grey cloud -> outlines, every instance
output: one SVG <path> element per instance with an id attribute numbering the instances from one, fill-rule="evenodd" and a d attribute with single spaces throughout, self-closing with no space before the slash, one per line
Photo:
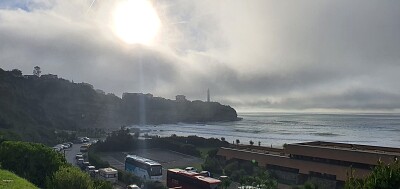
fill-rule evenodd
<path id="1" fill-rule="evenodd" d="M 149 92 L 172 99 L 176 94 L 184 94 L 190 99 L 204 99 L 207 88 L 211 89 L 212 99 L 233 105 L 237 108 L 246 107 L 289 109 L 350 109 L 393 110 L 400 109 L 400 88 L 398 84 L 400 67 L 400 25 L 398 21 L 400 17 L 400 2 L 363 0 L 349 1 L 342 0 L 336 1 L 267 1 L 263 0 L 245 1 L 238 0 L 170 1 L 152 1 L 160 15 L 163 25 L 160 33 L 158 46 L 123 45 L 107 28 L 107 20 L 112 2 L 98 1 L 89 14 L 85 14 L 89 1 L 72 1 L 68 3 L 56 1 L 41 1 L 37 0 L 31 12 L 0 9 L 0 64 L 3 69 L 19 68 L 29 75 L 34 65 L 42 66 L 44 72 L 51 72 L 71 80 L 89 82 L 97 88 L 120 95 L 124 92 Z M 37 7 L 41 3 L 47 5 L 45 10 Z"/>

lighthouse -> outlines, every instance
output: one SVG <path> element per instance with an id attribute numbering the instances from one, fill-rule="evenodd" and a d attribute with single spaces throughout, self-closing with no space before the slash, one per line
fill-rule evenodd
<path id="1" fill-rule="evenodd" d="M 207 93 L 207 102 L 210 102 L 210 90 L 208 88 Z"/>

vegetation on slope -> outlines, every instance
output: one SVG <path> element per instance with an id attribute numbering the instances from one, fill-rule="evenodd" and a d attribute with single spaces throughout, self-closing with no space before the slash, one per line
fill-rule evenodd
<path id="1" fill-rule="evenodd" d="M 0 162 L 3 169 L 9 170 L 22 177 L 28 180 L 34 184 L 40 187 L 45 186 L 46 178 L 52 176 L 52 174 L 58 170 L 60 166 L 62 166 L 66 164 L 65 158 L 60 154 L 56 152 L 50 148 L 45 146 L 41 144 L 9 141 L 5 141 L 0 144 Z"/>
<path id="2" fill-rule="evenodd" d="M 111 184 L 104 181 L 96 180 L 92 180 L 87 174 L 82 172 L 77 168 L 69 164 L 67 164 L 65 159 L 61 154 L 56 152 L 50 148 L 41 144 L 24 142 L 6 141 L 0 142 L 0 162 L 1 168 L 10 171 L 36 185 L 42 188 L 63 188 L 86 189 L 90 188 L 103 189 L 110 189 L 112 188 Z M 18 188 L 24 188 L 23 186 Z"/>
<path id="3" fill-rule="evenodd" d="M 123 125 L 143 123 L 153 124 L 187 122 L 228 121 L 232 121 L 237 119 L 236 111 L 232 108 L 215 102 L 187 101 L 180 102 L 138 93 L 128 93 L 124 95 L 122 99 L 112 94 L 106 94 L 100 90 L 95 90 L 92 85 L 85 83 L 74 83 L 64 79 L 44 77 L 27 77 L 23 76 L 20 70 L 5 71 L 0 68 L 0 138 L 38 142 L 49 144 L 54 143 L 57 139 L 56 132 L 60 130 L 78 130 L 84 128 L 108 128 L 112 127 L 117 128 Z"/>
<path id="4" fill-rule="evenodd" d="M 0 189 L 36 189 L 38 188 L 31 183 L 24 179 L 20 177 L 19 177 L 13 173 L 9 172 L 10 171 L 2 170 L 0 168 Z"/>
<path id="5" fill-rule="evenodd" d="M 400 161 L 396 159 L 393 163 L 389 164 L 385 164 L 384 162 L 379 162 L 379 163 L 373 170 L 370 175 L 363 179 L 358 179 L 354 177 L 353 178 L 353 174 L 349 175 L 349 177 L 345 184 L 345 188 L 348 189 L 392 189 L 396 188 L 396 189 L 400 188 Z"/>

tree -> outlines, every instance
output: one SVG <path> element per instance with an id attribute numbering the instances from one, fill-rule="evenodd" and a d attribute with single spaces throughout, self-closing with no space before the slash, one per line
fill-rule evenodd
<path id="1" fill-rule="evenodd" d="M 239 139 L 236 139 L 236 144 L 239 145 L 240 141 Z"/>
<path id="2" fill-rule="evenodd" d="M 221 183 L 220 184 L 221 189 L 226 189 L 231 185 L 232 181 L 228 178 L 223 178 Z"/>
<path id="3" fill-rule="evenodd" d="M 277 188 L 277 181 L 270 176 L 267 172 L 262 172 L 255 176 L 250 176 L 239 179 L 242 186 L 245 185 L 261 188 L 259 189 L 273 189 Z"/>
<path id="4" fill-rule="evenodd" d="M 251 139 L 250 142 L 249 142 L 251 146 L 255 144 L 254 143 Z"/>
<path id="5" fill-rule="evenodd" d="M 10 72 L 15 76 L 22 76 L 22 71 L 18 69 L 14 69 Z"/>
<path id="6" fill-rule="evenodd" d="M 135 148 L 136 140 L 130 133 L 130 130 L 121 128 L 121 129 L 117 131 L 113 131 L 106 139 L 104 142 L 98 142 L 97 147 L 98 151 L 126 151 L 133 150 L 131 149 Z"/>
<path id="7" fill-rule="evenodd" d="M 40 68 L 41 69 L 39 66 L 35 66 L 33 71 L 33 75 L 36 75 L 34 76 L 40 77 L 41 72 Z"/>
<path id="8" fill-rule="evenodd" d="M 50 148 L 42 144 L 24 142 L 16 141 L 5 141 L 0 144 L 0 161 L 2 168 L 13 172 L 19 176 L 24 178 L 36 185 L 40 187 L 44 186 L 46 181 L 46 177 L 49 177 L 55 173 L 61 166 L 66 165 L 66 160 L 61 154 L 56 152 Z"/>
<path id="9" fill-rule="evenodd" d="M 48 182 L 47 184 L 47 188 L 50 189 L 72 189 L 70 188 L 77 189 L 92 189 L 94 188 L 94 184 L 89 175 L 83 172 L 77 168 L 75 167 L 67 166 L 63 166 L 56 172 Z"/>
<path id="10" fill-rule="evenodd" d="M 363 179 L 359 179 L 355 178 L 353 172 L 351 172 L 345 184 L 345 188 L 348 189 L 387 189 L 400 188 L 400 162 L 397 158 L 393 163 L 386 164 L 383 162 L 379 161 L 378 164 L 373 170 L 370 175 Z"/>
<path id="11" fill-rule="evenodd" d="M 113 185 L 108 181 L 101 180 L 95 179 L 94 182 L 94 188 L 97 189 L 112 189 L 113 187 Z"/>
<path id="12" fill-rule="evenodd" d="M 261 144 L 260 140 L 259 142 L 258 140 L 258 146 L 262 145 Z"/>

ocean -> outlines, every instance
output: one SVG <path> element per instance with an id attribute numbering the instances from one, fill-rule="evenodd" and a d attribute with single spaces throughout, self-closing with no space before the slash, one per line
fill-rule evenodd
<path id="1" fill-rule="evenodd" d="M 131 127 L 141 128 L 142 134 L 147 133 L 150 135 L 169 136 L 173 134 L 180 136 L 184 136 L 195 135 L 208 138 L 219 138 L 224 137 L 229 143 L 239 139 L 241 144 L 249 144 L 250 140 L 254 141 L 254 145 L 258 145 L 258 141 L 263 146 L 281 147 L 286 143 L 293 143 L 315 141 L 324 141 L 350 143 L 369 145 L 395 147 L 400 147 L 400 115 L 396 114 L 312 114 L 290 113 L 239 113 L 238 116 L 244 119 L 240 121 L 191 124 L 184 123 L 174 124 L 150 125 L 135 125 Z"/>

